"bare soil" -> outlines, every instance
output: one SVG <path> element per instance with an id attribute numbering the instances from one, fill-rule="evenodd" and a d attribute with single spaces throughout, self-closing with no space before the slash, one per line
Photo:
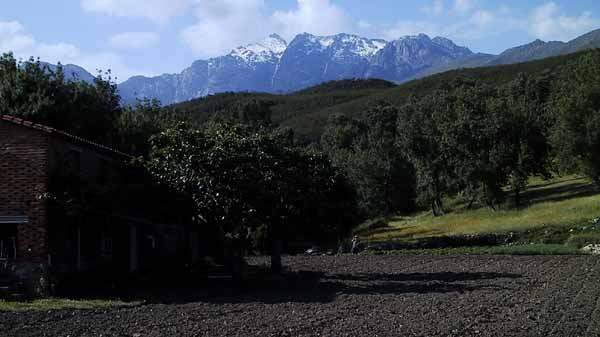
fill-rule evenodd
<path id="1" fill-rule="evenodd" d="M 291 257 L 283 259 L 291 272 L 283 279 L 268 279 L 250 282 L 242 289 L 236 289 L 228 280 L 213 280 L 196 287 L 157 291 L 147 304 L 135 307 L 94 310 L 72 310 L 9 312 L 0 313 L 0 336 L 205 336 L 209 337 L 228 336 L 514 336 L 600 336 L 600 258 L 588 256 L 430 256 L 330 256 L 324 257 Z M 252 264 L 266 263 L 267 259 L 251 259 Z"/>

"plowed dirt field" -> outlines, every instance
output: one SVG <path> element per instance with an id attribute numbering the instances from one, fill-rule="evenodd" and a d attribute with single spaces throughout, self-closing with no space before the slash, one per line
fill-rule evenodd
<path id="1" fill-rule="evenodd" d="M 96 310 L 68 310 L 9 312 L 0 313 L 0 336 L 12 337 L 23 336 L 305 336 L 372 336 L 600 336 L 600 258 L 589 256 L 352 256 L 329 257 L 287 257 L 283 263 L 294 272 L 284 280 L 253 284 L 242 291 L 233 289 L 226 281 L 195 289 L 172 289 L 174 296 L 169 300 L 157 301 L 134 307 Z M 263 264 L 267 259 L 250 259 L 250 264 Z"/>

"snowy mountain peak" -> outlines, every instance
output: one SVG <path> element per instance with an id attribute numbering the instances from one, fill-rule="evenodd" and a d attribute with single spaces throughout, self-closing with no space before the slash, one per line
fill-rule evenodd
<path id="1" fill-rule="evenodd" d="M 267 47 L 276 54 L 283 54 L 283 53 L 287 47 L 287 41 L 277 34 L 270 34 L 269 37 L 264 40 L 263 40 L 261 44 Z"/>
<path id="2" fill-rule="evenodd" d="M 333 44 L 334 41 L 333 36 L 316 36 L 309 33 L 303 33 L 296 36 L 292 42 L 292 44 L 297 45 L 304 45 L 305 47 L 312 48 L 326 49 Z"/>
<path id="3" fill-rule="evenodd" d="M 335 55 L 346 54 L 352 54 L 367 58 L 373 56 L 380 50 L 384 48 L 387 43 L 385 40 L 376 40 L 364 38 L 356 35 L 346 34 L 345 33 L 328 36 L 316 36 L 305 32 L 304 34 L 298 35 L 292 44 L 296 45 L 301 44 L 307 48 L 316 49 L 322 51 L 328 50 Z"/>
<path id="4" fill-rule="evenodd" d="M 426 34 L 420 33 L 422 34 L 414 35 L 409 35 L 403 36 L 397 39 L 397 41 L 417 40 L 424 41 L 431 41 L 430 37 Z"/>
<path id="5" fill-rule="evenodd" d="M 341 34 L 337 36 L 340 42 L 342 48 L 354 53 L 360 56 L 365 57 L 371 57 L 376 54 L 379 50 L 383 49 L 387 43 L 385 40 L 375 40 L 364 38 L 355 35 Z"/>
<path id="6" fill-rule="evenodd" d="M 241 59 L 249 63 L 258 63 L 280 58 L 287 48 L 287 42 L 277 34 L 273 34 L 259 42 L 239 47 L 233 50 L 230 55 Z"/>
<path id="7" fill-rule="evenodd" d="M 440 37 L 436 37 L 432 39 L 427 34 L 421 34 L 415 35 L 401 37 L 391 43 L 390 47 L 397 50 L 397 55 L 404 61 L 412 64 L 417 63 L 426 59 L 431 58 L 435 59 L 444 58 L 454 59 L 471 55 L 472 53 L 468 48 L 459 46 L 449 39 Z M 425 62 L 425 64 L 429 64 L 431 62 Z"/>
<path id="8" fill-rule="evenodd" d="M 305 88 L 327 81 L 354 78 L 380 78 L 398 83 L 449 67 L 473 56 L 470 50 L 442 37 L 431 38 L 425 34 L 406 36 L 389 42 L 347 34 L 320 36 L 305 33 L 296 36 L 289 44 L 279 35 L 273 34 L 258 42 L 236 48 L 226 55 L 197 61 L 179 74 L 165 75 L 152 78 L 136 77 L 119 85 L 119 90 L 125 102 L 134 102 L 136 98 L 148 97 L 159 98 L 165 105 L 220 92 L 254 91 L 259 92 L 288 92 Z"/>

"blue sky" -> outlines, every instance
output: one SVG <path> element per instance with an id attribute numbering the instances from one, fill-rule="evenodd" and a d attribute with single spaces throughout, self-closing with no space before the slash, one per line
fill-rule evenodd
<path id="1" fill-rule="evenodd" d="M 115 0 L 9 0 L 0 4 L 0 52 L 12 51 L 19 57 L 37 56 L 46 61 L 78 64 L 93 72 L 97 69 L 111 69 L 120 81 L 137 74 L 146 75 L 179 72 L 197 59 L 225 54 L 234 47 L 259 40 L 274 32 L 289 40 L 298 33 L 307 32 L 319 35 L 328 35 L 343 32 L 390 40 L 406 35 L 422 33 L 447 37 L 478 52 L 498 53 L 507 48 L 526 43 L 536 39 L 566 41 L 591 30 L 600 28 L 600 0 L 569 1 L 565 0 L 541 1 L 485 0 L 431 0 L 423 1 L 401 0 Z"/>

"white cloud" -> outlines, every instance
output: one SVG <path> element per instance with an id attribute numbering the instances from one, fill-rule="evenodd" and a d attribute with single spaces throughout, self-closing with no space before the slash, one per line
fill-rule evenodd
<path id="1" fill-rule="evenodd" d="M 452 0 L 448 8 L 442 0 L 437 0 L 422 8 L 422 11 L 431 16 L 447 15 L 453 21 L 441 24 L 438 20 L 407 21 L 403 20 L 399 21 L 383 30 L 380 34 L 389 39 L 396 39 L 404 35 L 414 35 L 419 33 L 423 33 L 433 36 L 437 35 L 464 41 L 482 39 L 501 34 L 508 31 L 522 29 L 526 29 L 525 20 L 508 15 L 512 10 L 506 5 L 500 5 L 496 10 L 484 9 L 479 0 Z"/>
<path id="2" fill-rule="evenodd" d="M 366 30 L 368 30 L 374 27 L 373 26 L 370 22 L 364 20 L 360 20 L 358 23 L 358 27 L 361 29 Z"/>
<path id="3" fill-rule="evenodd" d="M 297 0 L 297 8 L 285 12 L 277 11 L 271 16 L 278 31 L 287 38 L 290 38 L 298 33 L 307 32 L 318 35 L 330 35 L 342 32 L 344 29 L 349 28 L 349 20 L 343 9 L 333 4 L 328 0 Z"/>
<path id="4" fill-rule="evenodd" d="M 350 27 L 349 21 L 344 11 L 327 0 L 297 0 L 296 7 L 288 11 L 277 11 L 271 14 L 266 13 L 266 8 L 264 0 L 194 0 L 194 12 L 198 20 L 197 23 L 184 29 L 180 35 L 183 41 L 190 46 L 196 55 L 202 57 L 211 57 L 223 54 L 238 46 L 261 39 L 274 32 L 278 33 L 288 40 L 300 33 L 307 32 L 318 35 L 328 35 L 343 32 Z"/>
<path id="5" fill-rule="evenodd" d="M 444 11 L 445 7 L 444 6 L 444 2 L 441 0 L 436 0 L 432 3 L 421 8 L 421 10 L 427 14 L 436 16 L 441 15 Z"/>
<path id="6" fill-rule="evenodd" d="M 488 38 L 499 35 L 506 32 L 511 31 L 526 29 L 526 21 L 502 14 L 505 11 L 510 9 L 507 7 L 501 7 L 498 11 L 476 10 L 470 14 L 466 20 L 454 24 L 447 28 L 451 37 L 466 40 L 475 40 Z"/>
<path id="7" fill-rule="evenodd" d="M 119 54 L 111 52 L 102 52 L 100 53 L 83 53 L 76 58 L 62 63 L 71 63 L 79 65 L 88 71 L 93 75 L 97 75 L 97 70 L 101 70 L 103 71 L 110 70 L 112 75 L 116 77 L 118 82 L 122 82 L 128 79 L 129 77 L 138 75 L 147 76 L 159 75 L 155 72 L 130 66 L 123 56 Z"/>
<path id="8" fill-rule="evenodd" d="M 264 0 L 224 0 L 220 1 L 204 0 L 196 0 L 195 12 L 198 19 L 197 23 L 184 29 L 181 33 L 181 37 L 186 44 L 190 46 L 196 55 L 204 57 L 209 57 L 223 54 L 240 45 L 265 37 L 269 34 L 269 19 L 264 13 Z"/>
<path id="9" fill-rule="evenodd" d="M 532 35 L 538 38 L 549 40 L 557 39 L 558 40 L 568 40 L 597 27 L 600 21 L 592 16 L 591 12 L 587 11 L 582 13 L 578 16 L 568 16 L 560 13 L 560 8 L 553 2 L 549 2 L 536 8 L 531 16 L 529 30 Z"/>
<path id="10" fill-rule="evenodd" d="M 470 17 L 469 21 L 474 25 L 480 27 L 488 25 L 494 22 L 495 18 L 493 13 L 485 10 L 478 10 Z"/>
<path id="11" fill-rule="evenodd" d="M 66 64 L 72 63 L 83 67 L 94 75 L 97 69 L 107 70 L 111 69 L 112 73 L 122 80 L 134 75 L 144 74 L 151 75 L 151 73 L 143 70 L 129 67 L 121 55 L 109 52 L 91 53 L 82 51 L 76 46 L 72 44 L 63 42 L 55 43 L 49 43 L 36 40 L 32 35 L 28 33 L 23 25 L 16 21 L 12 21 L 4 22 L 0 21 L 0 53 L 9 52 L 13 52 L 16 58 L 27 59 L 32 56 L 46 62 L 55 64 L 59 62 Z"/>
<path id="12" fill-rule="evenodd" d="M 190 0 L 81 0 L 81 5 L 84 10 L 90 12 L 96 12 L 115 16 L 126 17 L 133 17 L 144 18 L 159 23 L 163 24 L 167 22 L 172 18 L 183 13 L 190 3 Z"/>
<path id="13" fill-rule="evenodd" d="M 441 24 L 435 21 L 398 21 L 392 26 L 379 33 L 388 39 L 396 39 L 405 35 L 414 35 L 420 33 L 424 33 L 433 36 L 439 35 L 444 37 L 466 41 L 487 38 L 509 31 L 528 28 L 525 21 L 520 19 L 507 16 L 500 14 L 505 11 L 510 9 L 507 7 L 502 7 L 496 11 L 492 11 L 480 9 L 472 11 L 468 16 L 461 15 L 462 20 L 449 24 Z"/>
<path id="14" fill-rule="evenodd" d="M 42 43 L 38 43 L 36 48 L 34 50 L 38 52 L 35 54 L 44 60 L 57 60 L 51 62 L 57 62 L 61 60 L 74 60 L 81 56 L 81 52 L 78 47 L 74 45 L 66 43 L 58 43 L 54 44 Z"/>
<path id="15" fill-rule="evenodd" d="M 471 11 L 476 8 L 476 0 L 454 0 L 454 4 L 453 9 L 455 12 L 462 13 L 467 13 Z"/>
<path id="16" fill-rule="evenodd" d="M 145 48 L 156 45 L 159 41 L 159 35 L 153 32 L 126 32 L 118 34 L 112 36 L 109 41 L 109 45 L 115 48 L 132 49 L 138 49 Z"/>
<path id="17" fill-rule="evenodd" d="M 73 58 L 80 54 L 79 49 L 74 45 L 62 42 L 53 44 L 41 42 L 38 42 L 33 36 L 26 32 L 25 28 L 20 22 L 16 21 L 0 22 L 0 52 L 13 52 L 15 57 L 26 58 L 31 56 L 43 58 L 43 60 L 52 59 Z"/>
<path id="18" fill-rule="evenodd" d="M 15 21 L 1 22 L 0 20 L 0 52 L 25 50 L 31 48 L 35 45 L 35 40 L 30 36 L 24 33 L 25 29 L 19 22 Z"/>
<path id="19" fill-rule="evenodd" d="M 5 22 L 0 22 L 0 37 L 6 35 L 13 35 L 24 31 L 24 27 L 17 21 L 9 21 Z"/>

